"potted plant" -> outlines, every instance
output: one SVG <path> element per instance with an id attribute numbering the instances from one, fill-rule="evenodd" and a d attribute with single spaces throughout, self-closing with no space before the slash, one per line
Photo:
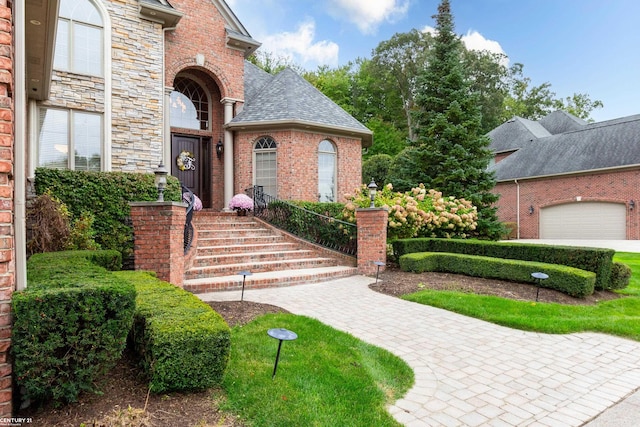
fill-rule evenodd
<path id="1" fill-rule="evenodd" d="M 248 212 L 253 211 L 254 202 L 250 197 L 244 194 L 237 194 L 233 196 L 229 203 L 229 208 L 235 210 L 239 216 L 245 216 Z"/>

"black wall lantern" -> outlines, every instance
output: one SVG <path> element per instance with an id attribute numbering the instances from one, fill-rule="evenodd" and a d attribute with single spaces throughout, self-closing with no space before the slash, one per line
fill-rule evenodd
<path id="1" fill-rule="evenodd" d="M 635 202 L 634 200 L 630 200 L 629 205 L 629 209 L 632 210 L 635 208 Z"/>
<path id="2" fill-rule="evenodd" d="M 533 206 L 534 205 L 530 205 L 529 210 L 528 208 L 529 214 L 533 214 L 535 210 Z"/>
<path id="3" fill-rule="evenodd" d="M 219 140 L 215 146 L 217 158 L 220 159 L 222 157 L 224 150 L 223 144 L 221 140 Z"/>

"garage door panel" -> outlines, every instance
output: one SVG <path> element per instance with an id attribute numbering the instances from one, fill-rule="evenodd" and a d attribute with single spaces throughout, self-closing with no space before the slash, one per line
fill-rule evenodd
<path id="1" fill-rule="evenodd" d="M 540 212 L 540 239 L 589 239 L 622 240 L 626 239 L 626 204 L 616 203 L 582 202 L 578 202 L 542 208 Z"/>

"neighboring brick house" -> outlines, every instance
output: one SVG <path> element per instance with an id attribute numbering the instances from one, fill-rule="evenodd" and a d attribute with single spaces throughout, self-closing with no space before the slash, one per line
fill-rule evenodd
<path id="1" fill-rule="evenodd" d="M 501 221 L 515 223 L 517 237 L 525 239 L 592 239 L 633 240 L 640 239 L 639 209 L 640 197 L 640 114 L 604 122 L 588 123 L 562 111 L 555 111 L 537 122 L 515 117 L 488 133 L 492 141 L 490 147 L 495 152 L 495 164 L 490 167 L 496 173 L 497 183 L 495 192 L 499 194 L 498 215 Z"/>

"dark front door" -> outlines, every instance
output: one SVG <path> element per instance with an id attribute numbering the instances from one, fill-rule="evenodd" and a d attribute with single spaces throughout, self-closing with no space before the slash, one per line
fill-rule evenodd
<path id="1" fill-rule="evenodd" d="M 172 135 L 172 161 L 171 174 L 179 179 L 181 183 L 187 187 L 197 195 L 202 201 L 204 207 L 211 207 L 211 196 L 210 192 L 211 172 L 211 166 L 210 162 L 211 154 L 211 139 L 206 137 L 175 135 Z"/>

